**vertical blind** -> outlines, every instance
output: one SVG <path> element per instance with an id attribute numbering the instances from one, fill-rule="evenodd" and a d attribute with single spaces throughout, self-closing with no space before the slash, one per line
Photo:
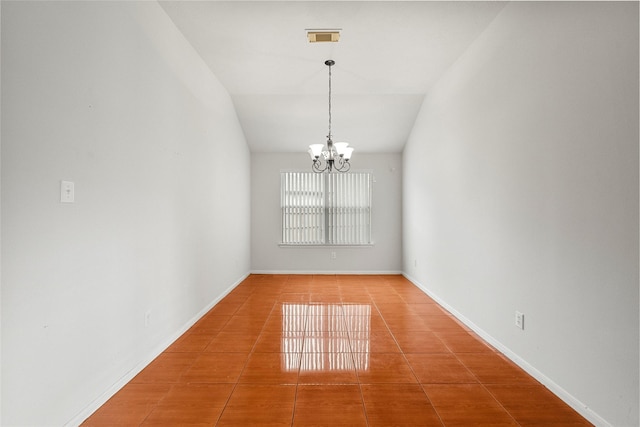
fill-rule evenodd
<path id="1" fill-rule="evenodd" d="M 325 237 L 325 220 L 324 216 L 325 204 L 325 183 L 323 175 L 314 173 L 281 172 L 282 238 L 282 243 L 293 244 L 323 244 Z"/>
<path id="2" fill-rule="evenodd" d="M 325 244 L 336 245 L 359 245 L 371 243 L 371 172 L 353 172 L 342 174 L 319 174 L 311 172 L 281 172 L 282 244 L 309 245 Z"/>

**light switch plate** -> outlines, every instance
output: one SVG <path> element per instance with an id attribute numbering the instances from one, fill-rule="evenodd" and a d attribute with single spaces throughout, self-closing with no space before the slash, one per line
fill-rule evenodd
<path id="1" fill-rule="evenodd" d="M 61 203 L 74 203 L 75 198 L 74 191 L 74 182 L 66 181 L 61 181 L 60 190 L 60 199 Z"/>

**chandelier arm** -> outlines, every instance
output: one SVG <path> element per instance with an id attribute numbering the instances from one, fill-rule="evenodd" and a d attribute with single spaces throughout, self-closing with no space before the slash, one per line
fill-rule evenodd
<path id="1" fill-rule="evenodd" d="M 335 169 L 341 172 L 347 172 L 350 168 L 350 164 L 348 160 L 345 160 L 341 157 L 340 156 L 337 162 L 337 164 L 340 166 L 336 166 Z"/>
<path id="2" fill-rule="evenodd" d="M 322 167 L 322 161 L 320 160 L 314 160 L 313 164 L 312 165 L 312 170 L 317 173 L 321 173 L 325 171 L 327 168 L 327 164 L 324 165 L 324 167 Z"/>
<path id="3" fill-rule="evenodd" d="M 335 162 L 335 169 L 339 171 L 341 171 L 342 167 L 343 167 L 343 163 L 342 159 L 338 156 Z"/>

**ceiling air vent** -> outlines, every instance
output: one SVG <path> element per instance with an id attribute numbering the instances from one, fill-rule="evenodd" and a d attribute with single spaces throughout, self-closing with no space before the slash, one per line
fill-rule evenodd
<path id="1" fill-rule="evenodd" d="M 340 37 L 340 30 L 307 30 L 307 36 L 310 43 L 327 42 L 338 42 Z"/>

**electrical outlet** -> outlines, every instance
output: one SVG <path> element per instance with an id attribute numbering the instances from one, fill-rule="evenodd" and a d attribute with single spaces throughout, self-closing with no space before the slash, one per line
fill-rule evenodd
<path id="1" fill-rule="evenodd" d="M 336 252 L 334 251 L 332 251 L 330 255 L 331 257 L 331 259 L 336 259 Z"/>
<path id="2" fill-rule="evenodd" d="M 515 316 L 515 325 L 519 328 L 523 330 L 524 330 L 524 314 L 520 312 L 516 311 Z"/>

